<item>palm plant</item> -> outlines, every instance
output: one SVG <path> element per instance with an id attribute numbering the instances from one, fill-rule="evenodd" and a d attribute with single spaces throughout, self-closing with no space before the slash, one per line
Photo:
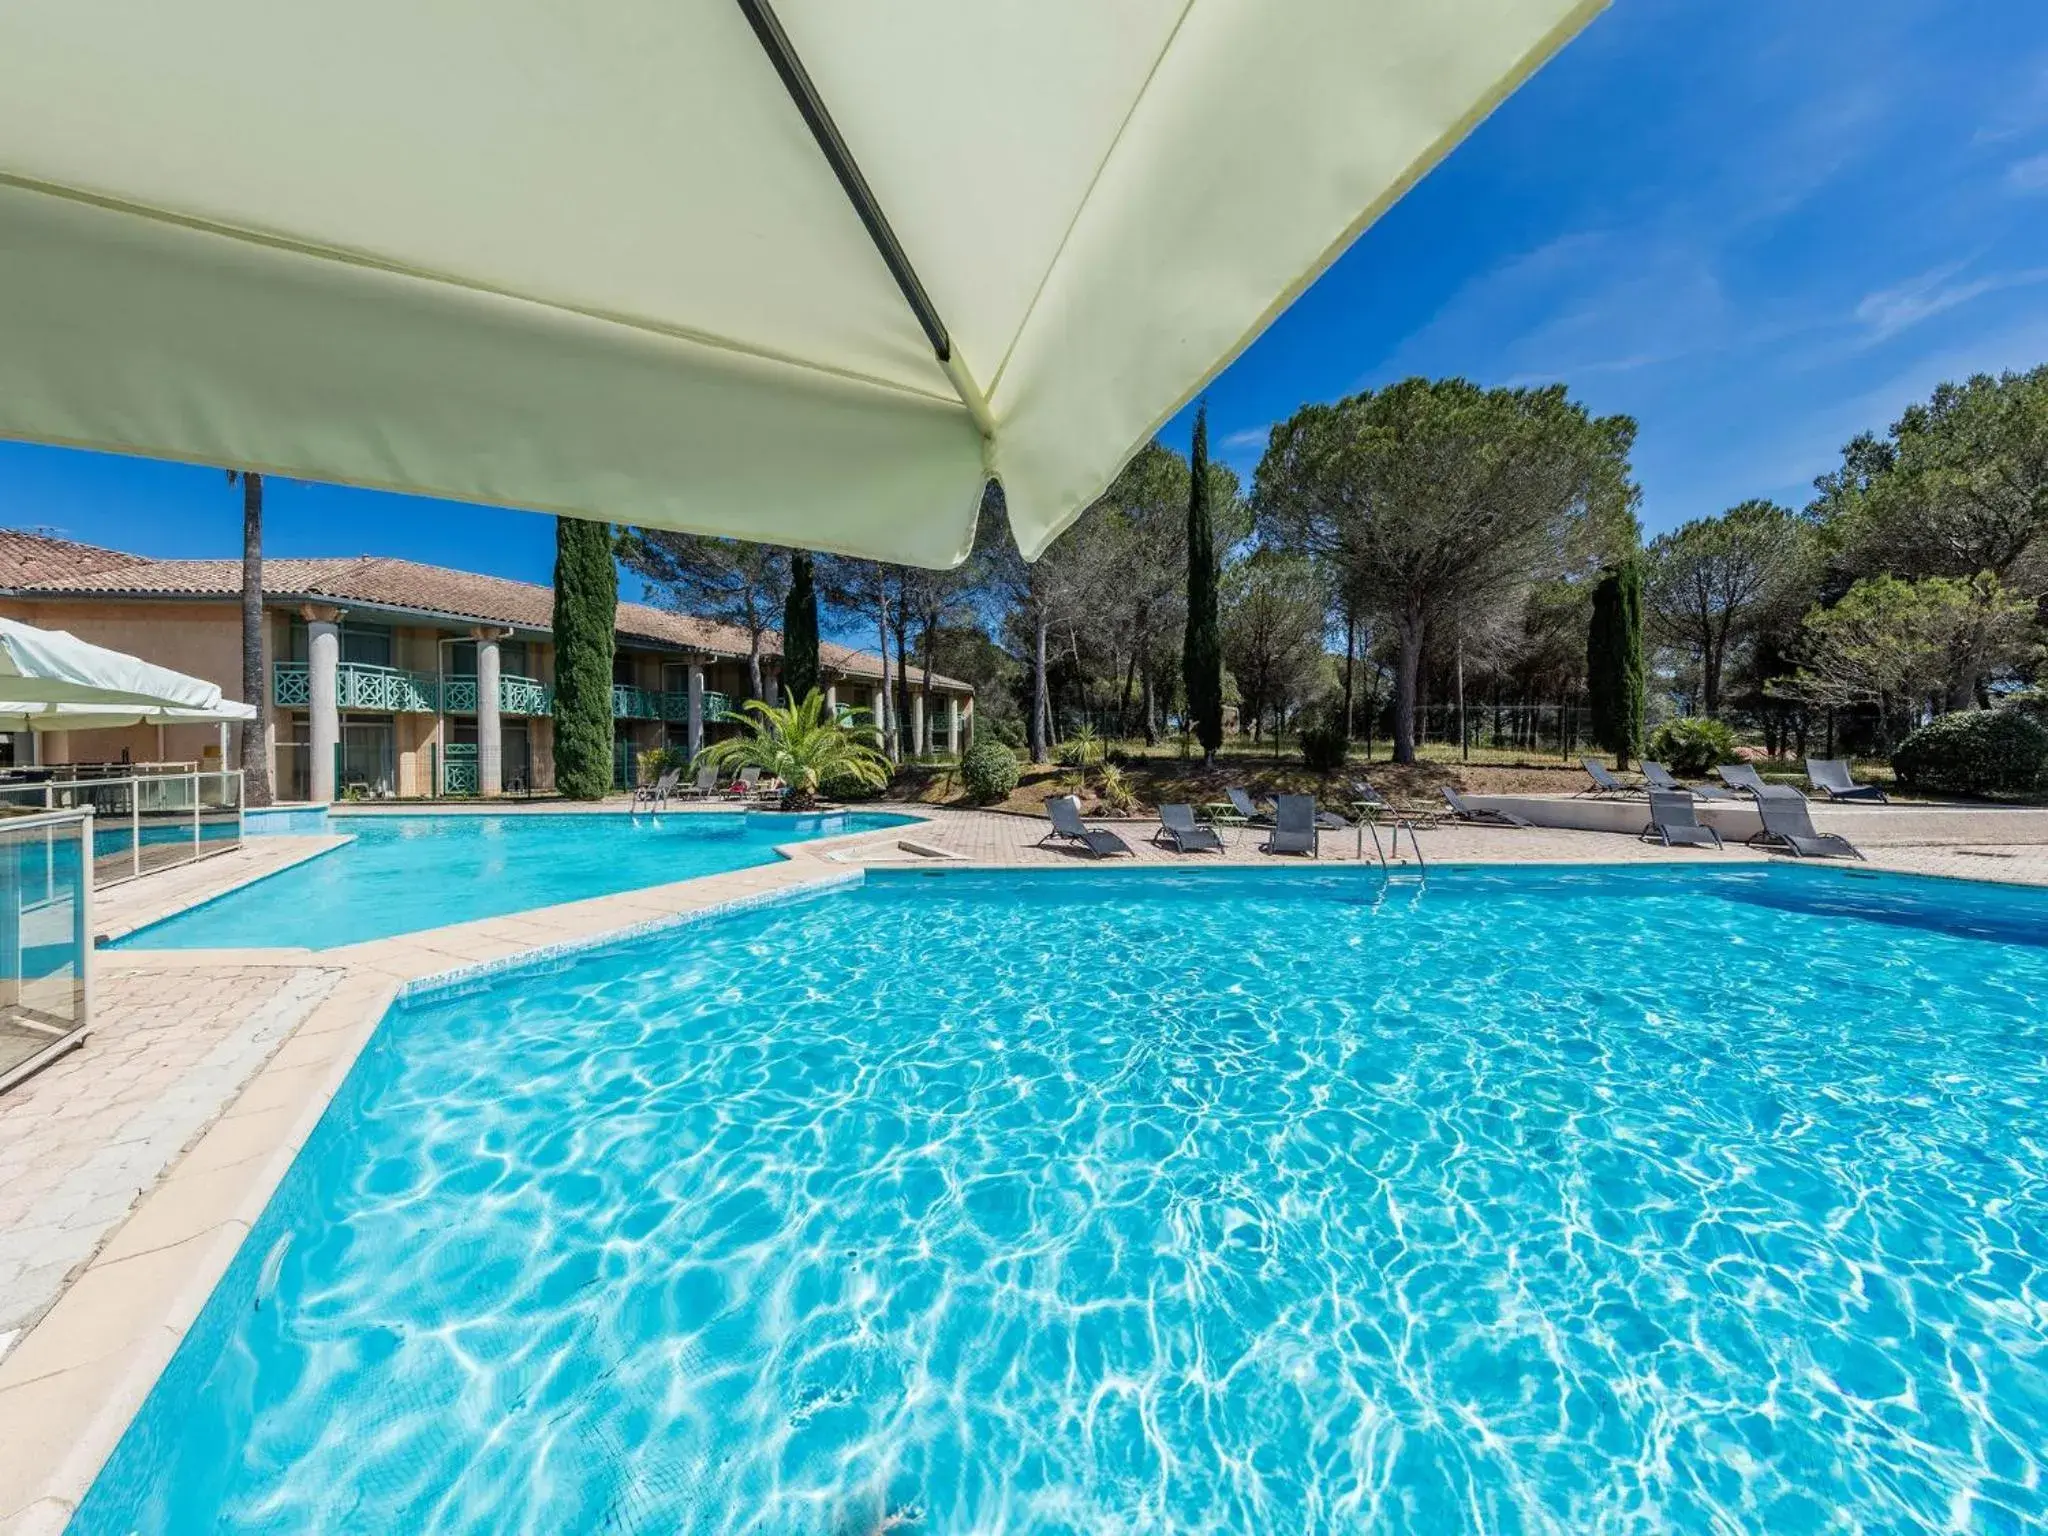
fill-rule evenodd
<path id="1" fill-rule="evenodd" d="M 887 785 L 890 766 L 880 750 L 880 736 L 872 725 L 864 723 L 868 711 L 842 711 L 845 720 L 833 718 L 820 691 L 814 690 L 782 707 L 757 699 L 747 700 L 743 712 L 726 716 L 741 726 L 741 734 L 707 746 L 697 761 L 716 767 L 723 774 L 753 767 L 781 782 L 783 810 L 805 810 L 816 804 L 820 783 L 831 777 L 877 788 Z"/>

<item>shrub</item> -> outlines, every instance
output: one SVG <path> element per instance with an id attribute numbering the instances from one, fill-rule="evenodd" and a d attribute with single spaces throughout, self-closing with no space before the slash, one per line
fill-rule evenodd
<path id="1" fill-rule="evenodd" d="M 1101 802 L 1106 809 L 1119 813 L 1128 813 L 1136 807 L 1136 800 L 1124 770 L 1115 764 L 1106 764 L 1098 771 L 1098 794 Z"/>
<path id="2" fill-rule="evenodd" d="M 1666 721 L 1652 734 L 1644 754 L 1649 760 L 1662 763 L 1675 774 L 1697 777 L 1710 773 L 1715 767 L 1738 760 L 1739 753 L 1733 729 L 1712 717 L 1682 717 Z"/>
<path id="3" fill-rule="evenodd" d="M 1951 712 L 1914 731 L 1893 754 L 1892 765 L 1901 783 L 1917 788 L 1967 794 L 2023 793 L 2039 787 L 2048 758 L 2048 730 L 2014 710 Z"/>
<path id="4" fill-rule="evenodd" d="M 1060 765 L 1085 769 L 1100 759 L 1102 752 L 1102 741 L 1092 727 L 1083 725 L 1058 745 L 1054 756 Z"/>
<path id="5" fill-rule="evenodd" d="M 1306 768 L 1323 775 L 1342 769 L 1347 757 L 1348 741 L 1341 724 L 1334 720 L 1301 728 L 1297 740 Z"/>
<path id="6" fill-rule="evenodd" d="M 984 741 L 973 745 L 963 757 L 960 767 L 961 781 L 970 799 L 977 804 L 991 804 L 1001 801 L 1014 791 L 1019 781 L 1019 768 L 1014 751 L 1000 743 Z"/>
<path id="7" fill-rule="evenodd" d="M 840 770 L 829 770 L 820 777 L 817 791 L 820 797 L 835 802 L 848 802 L 874 800 L 886 792 L 886 784 L 880 785 Z"/>

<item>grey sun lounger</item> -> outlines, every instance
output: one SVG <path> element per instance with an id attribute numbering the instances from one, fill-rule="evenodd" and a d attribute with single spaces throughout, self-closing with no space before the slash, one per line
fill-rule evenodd
<path id="1" fill-rule="evenodd" d="M 1578 795 L 1633 795 L 1639 792 L 1621 781 L 1597 759 L 1587 758 L 1582 760 L 1582 766 L 1593 782 L 1593 789 L 1579 791 Z"/>
<path id="2" fill-rule="evenodd" d="M 1224 852 L 1224 843 L 1214 828 L 1195 822 L 1192 806 L 1184 804 L 1161 804 L 1160 809 L 1161 827 L 1152 840 L 1155 844 L 1170 841 L 1176 852 L 1185 853 L 1207 851 Z"/>
<path id="3" fill-rule="evenodd" d="M 1745 762 L 1718 766 L 1715 771 L 1727 785 L 1736 790 L 1745 792 L 1753 796 L 1760 796 L 1769 792 L 1772 788 L 1764 782 L 1754 767 Z"/>
<path id="4" fill-rule="evenodd" d="M 1685 794 L 1697 798 L 1724 800 L 1737 800 L 1744 797 L 1731 790 L 1706 785 L 1688 786 L 1679 781 L 1660 763 L 1645 761 L 1641 766 L 1649 789 Z"/>
<path id="5" fill-rule="evenodd" d="M 1770 786 L 1757 799 L 1757 809 L 1764 829 L 1749 841 L 1755 845 L 1783 849 L 1799 857 L 1851 857 L 1861 860 L 1865 857 L 1854 845 L 1838 834 L 1818 832 L 1813 825 L 1805 796 L 1791 786 Z"/>
<path id="6" fill-rule="evenodd" d="M 1230 786 L 1225 792 L 1227 798 L 1241 817 L 1250 825 L 1270 826 L 1275 818 L 1269 813 L 1260 811 L 1249 793 L 1241 786 Z"/>
<path id="7" fill-rule="evenodd" d="M 1273 826 L 1261 850 L 1268 853 L 1305 853 L 1319 858 L 1320 821 L 1313 796 L 1284 794 L 1277 797 Z"/>
<path id="8" fill-rule="evenodd" d="M 1518 814 L 1489 807 L 1477 807 L 1472 805 L 1457 791 L 1445 785 L 1440 791 L 1454 819 L 1474 824 L 1526 828 L 1533 827 L 1533 823 Z"/>
<path id="9" fill-rule="evenodd" d="M 1847 761 L 1806 758 L 1806 771 L 1810 784 L 1825 793 L 1830 801 L 1856 801 L 1887 804 L 1888 796 L 1875 785 L 1855 783 Z"/>
<path id="10" fill-rule="evenodd" d="M 1120 853 L 1135 856 L 1135 852 L 1115 833 L 1106 829 L 1087 827 L 1081 819 L 1078 798 L 1071 796 L 1060 796 L 1047 801 L 1047 810 L 1053 829 L 1038 841 L 1041 847 L 1048 842 L 1079 845 L 1097 858 Z"/>
<path id="11" fill-rule="evenodd" d="M 705 765 L 698 769 L 693 783 L 676 791 L 677 798 L 688 799 L 705 799 L 715 794 L 717 788 L 718 768 L 713 765 Z"/>
<path id="12" fill-rule="evenodd" d="M 1718 849 L 1723 846 L 1719 832 L 1699 822 L 1691 795 L 1681 791 L 1653 789 L 1649 793 L 1651 820 L 1640 835 L 1643 840 L 1657 839 L 1665 846 L 1711 846 Z"/>

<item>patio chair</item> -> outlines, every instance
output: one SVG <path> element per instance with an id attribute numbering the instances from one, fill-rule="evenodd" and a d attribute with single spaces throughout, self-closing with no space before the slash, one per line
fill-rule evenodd
<path id="1" fill-rule="evenodd" d="M 1214 827 L 1202 825 L 1195 821 L 1193 807 L 1186 804 L 1163 804 L 1159 807 L 1161 827 L 1151 840 L 1156 844 L 1170 842 L 1176 851 L 1182 854 L 1205 851 L 1224 852 L 1224 843 Z"/>
<path id="2" fill-rule="evenodd" d="M 1815 788 L 1825 792 L 1829 801 L 1856 801 L 1888 804 L 1888 796 L 1875 785 L 1855 783 L 1847 760 L 1806 758 L 1806 770 L 1809 781 Z"/>
<path id="3" fill-rule="evenodd" d="M 1719 849 L 1723 846 L 1719 832 L 1698 820 L 1691 795 L 1682 791 L 1652 789 L 1649 793 L 1651 820 L 1639 836 L 1644 840 L 1658 839 L 1665 846 L 1710 846 Z"/>
<path id="4" fill-rule="evenodd" d="M 1745 762 L 1718 766 L 1715 771 L 1730 788 L 1758 797 L 1768 792 L 1771 787 L 1765 783 L 1752 765 Z"/>
<path id="5" fill-rule="evenodd" d="M 1284 794 L 1277 797 L 1272 827 L 1261 850 L 1268 853 L 1305 853 L 1319 858 L 1319 840 L 1322 827 L 1313 796 Z"/>
<path id="6" fill-rule="evenodd" d="M 1706 785 L 1688 786 L 1677 780 L 1663 764 L 1647 761 L 1640 764 L 1648 789 L 1680 793 L 1696 798 L 1720 800 L 1737 800 L 1744 797 L 1731 790 Z"/>
<path id="7" fill-rule="evenodd" d="M 1441 792 L 1453 819 L 1470 824 L 1525 828 L 1533 827 L 1534 823 L 1515 813 L 1488 807 L 1477 807 L 1468 802 L 1459 791 L 1443 785 Z"/>
<path id="8" fill-rule="evenodd" d="M 1805 795 L 1790 786 L 1771 786 L 1757 798 L 1757 808 L 1764 829 L 1749 841 L 1754 845 L 1783 849 L 1799 857 L 1852 857 L 1862 861 L 1865 857 L 1852 843 L 1837 834 L 1819 832 L 1814 828 Z"/>
<path id="9" fill-rule="evenodd" d="M 633 793 L 632 810 L 636 815 L 643 807 L 656 812 L 666 808 L 670 797 L 675 791 L 681 775 L 680 768 L 673 768 L 661 774 L 654 783 L 636 786 Z"/>
<path id="10" fill-rule="evenodd" d="M 1272 815 L 1259 810 L 1251 795 L 1241 786 L 1230 786 L 1225 792 L 1237 815 L 1248 824 L 1258 826 L 1271 826 L 1274 819 Z"/>
<path id="11" fill-rule="evenodd" d="M 1047 801 L 1047 811 L 1053 828 L 1039 840 L 1039 847 L 1053 841 L 1063 845 L 1078 844 L 1097 858 L 1119 853 L 1135 857 L 1135 852 L 1114 832 L 1101 828 L 1090 828 L 1082 822 L 1078 798 L 1072 796 L 1059 796 Z"/>
<path id="12" fill-rule="evenodd" d="M 1593 788 L 1577 792 L 1579 796 L 1592 795 L 1618 795 L 1631 796 L 1638 792 L 1621 781 L 1597 759 L 1587 758 L 1582 760 L 1582 766 L 1593 782 Z"/>
<path id="13" fill-rule="evenodd" d="M 679 787 L 675 792 L 676 798 L 693 800 L 709 798 L 716 793 L 718 772 L 717 766 L 708 764 L 698 768 L 694 781 L 689 785 Z"/>

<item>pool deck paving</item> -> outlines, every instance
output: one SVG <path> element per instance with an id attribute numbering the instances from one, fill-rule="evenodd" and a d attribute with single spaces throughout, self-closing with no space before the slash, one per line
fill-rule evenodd
<path id="1" fill-rule="evenodd" d="M 60 1531 L 394 999 L 429 979 L 496 968 L 861 878 L 861 869 L 891 867 L 1033 869 L 1313 863 L 1262 854 L 1258 829 L 1230 830 L 1223 855 L 1182 856 L 1149 841 L 1156 821 L 1089 819 L 1120 832 L 1134 856 L 1104 861 L 1042 844 L 1044 820 L 990 812 L 910 807 L 921 823 L 786 846 L 777 863 L 328 950 L 100 950 L 97 1006 L 86 1044 L 0 1099 L 0 1487 L 0 1536 Z M 1426 864 L 1757 864 L 1775 857 L 1734 843 L 1721 852 L 1667 849 L 1608 831 L 1427 825 L 1417 835 Z M 340 846 L 346 837 L 264 836 L 235 852 L 112 888 L 98 897 L 96 928 L 111 938 Z M 2048 847 L 2025 822 L 1956 821 L 1964 841 L 1928 841 L 1924 821 L 1899 820 L 1897 843 L 1857 821 L 1875 869 L 2048 886 Z M 1376 862 L 1370 844 L 1349 830 L 1324 835 L 1322 864 Z M 1396 861 L 1412 870 L 1415 846 L 1404 836 Z"/>

